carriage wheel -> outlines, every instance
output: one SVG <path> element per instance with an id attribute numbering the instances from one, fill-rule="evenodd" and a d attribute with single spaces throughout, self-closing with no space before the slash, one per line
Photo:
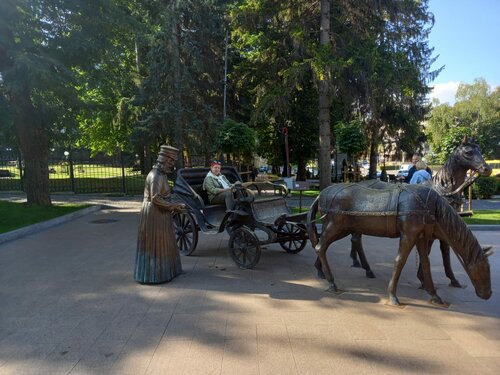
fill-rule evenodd
<path id="1" fill-rule="evenodd" d="M 229 243 L 229 249 L 231 257 L 236 264 L 241 268 L 246 269 L 251 269 L 257 264 L 260 258 L 261 252 L 259 241 L 255 233 L 246 227 L 241 226 L 241 227 L 234 229 L 230 236 Z"/>
<path id="2" fill-rule="evenodd" d="M 296 239 L 284 241 L 285 242 L 279 242 L 280 246 L 288 253 L 295 254 L 303 250 L 307 243 L 307 239 L 302 238 L 305 227 L 301 224 L 284 223 L 286 224 L 278 226 L 278 231 L 283 233 L 287 236 L 296 237 Z"/>
<path id="3" fill-rule="evenodd" d="M 187 256 L 193 253 L 196 247 L 198 240 L 198 230 L 194 219 L 192 215 L 188 213 L 177 213 L 173 214 L 173 219 L 176 236 L 176 243 L 180 253 L 183 255 Z"/>

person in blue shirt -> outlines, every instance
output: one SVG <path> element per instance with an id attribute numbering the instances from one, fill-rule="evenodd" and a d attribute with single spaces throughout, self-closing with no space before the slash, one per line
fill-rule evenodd
<path id="1" fill-rule="evenodd" d="M 422 161 L 420 160 L 415 164 L 416 172 L 414 172 L 412 178 L 411 176 L 410 184 L 417 184 L 422 183 L 426 181 L 431 180 L 432 176 L 431 175 L 426 169 L 428 169 L 427 165 Z"/>
<path id="2" fill-rule="evenodd" d="M 409 170 L 407 175 L 404 179 L 404 182 L 408 183 L 412 183 L 409 181 L 411 181 L 413 174 L 417 171 L 416 164 L 417 162 L 421 160 L 420 154 L 419 153 L 415 153 L 412 155 L 412 159 L 411 161 L 413 165 L 412 166 Z M 432 176 L 432 172 L 430 168 L 426 167 L 426 171 Z"/>

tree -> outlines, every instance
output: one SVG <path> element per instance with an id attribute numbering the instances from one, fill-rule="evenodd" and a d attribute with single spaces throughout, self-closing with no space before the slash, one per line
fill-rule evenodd
<path id="1" fill-rule="evenodd" d="M 452 106 L 435 102 L 427 122 L 426 133 L 429 139 L 433 151 L 438 154 L 441 161 L 445 160 L 460 140 L 466 134 L 476 139 L 480 146 L 484 156 L 495 158 L 500 157 L 500 87 L 492 92 L 490 87 L 483 78 L 475 79 L 473 84 L 460 84 L 456 96 L 456 103 Z"/>
<path id="2" fill-rule="evenodd" d="M 422 128 L 421 123 L 427 111 L 426 96 L 429 90 L 427 82 L 439 74 L 440 70 L 430 71 L 432 49 L 427 46 L 427 38 L 433 23 L 432 15 L 427 11 L 427 1 L 382 1 L 373 6 L 373 2 L 361 0 L 350 2 L 349 6 L 344 7 L 340 20 L 345 20 L 338 27 L 342 30 L 349 29 L 350 33 L 345 40 L 345 49 L 351 59 L 341 81 L 344 87 L 349 85 L 358 92 L 354 94 L 354 102 L 358 112 L 366 125 L 366 132 L 369 144 L 370 166 L 369 177 L 375 178 L 378 146 L 386 136 L 397 140 L 400 148 L 411 152 L 422 139 Z"/>
<path id="3" fill-rule="evenodd" d="M 220 132 L 217 138 L 217 148 L 225 153 L 230 154 L 238 161 L 241 159 L 248 162 L 252 157 L 252 153 L 255 151 L 256 135 L 255 131 L 243 123 L 239 123 L 227 118 L 221 127 Z"/>
<path id="4" fill-rule="evenodd" d="M 76 126 L 76 116 L 78 109 L 77 89 L 75 84 L 78 72 L 94 69 L 100 62 L 100 51 L 111 47 L 108 37 L 117 31 L 116 23 L 111 20 L 122 17 L 123 13 L 118 0 L 112 1 L 97 0 L 91 3 L 86 1 L 38 0 L 5 0 L 0 3 L 0 95 L 9 108 L 13 128 L 25 161 L 25 186 L 28 203 L 51 205 L 48 172 L 48 152 L 50 135 L 64 126 L 71 127 Z"/>
<path id="5" fill-rule="evenodd" d="M 223 0 L 186 1 L 171 0 L 159 7 L 152 31 L 148 38 L 149 42 L 145 47 L 144 76 L 140 86 L 141 91 L 136 103 L 142 110 L 139 121 L 133 132 L 133 139 L 137 144 L 147 138 L 152 144 L 168 141 L 189 154 L 205 155 L 206 161 L 214 151 L 214 144 L 206 141 L 214 137 L 222 121 L 223 64 L 225 33 L 224 13 L 226 4 Z"/>
<path id="6" fill-rule="evenodd" d="M 411 150 L 422 138 L 421 122 L 427 110 L 426 95 L 429 89 L 426 83 L 440 72 L 430 70 L 432 49 L 427 46 L 427 37 L 432 25 L 432 15 L 427 12 L 427 1 L 416 2 L 412 1 L 387 0 L 374 3 L 370 0 L 326 1 L 301 1 L 281 2 L 273 0 L 252 1 L 242 0 L 232 9 L 233 45 L 242 54 L 238 68 L 241 81 L 251 82 L 254 99 L 253 123 L 261 124 L 267 132 L 271 123 L 278 127 L 290 120 L 295 87 L 306 87 L 305 81 L 313 82 L 317 91 L 318 107 L 317 111 L 320 143 L 320 169 L 330 170 L 330 157 L 333 141 L 331 132 L 332 124 L 341 121 L 348 122 L 355 118 L 362 118 L 369 141 L 372 175 L 376 172 L 376 152 L 382 139 L 387 135 L 398 139 L 401 146 Z M 323 174 L 322 188 L 330 183 L 330 172 Z"/>
<path id="7" fill-rule="evenodd" d="M 338 122 L 335 127 L 335 137 L 341 153 L 345 153 L 349 156 L 357 156 L 365 151 L 367 146 L 366 139 L 364 132 L 364 124 L 358 119 L 352 121 L 348 123 L 342 122 Z"/>

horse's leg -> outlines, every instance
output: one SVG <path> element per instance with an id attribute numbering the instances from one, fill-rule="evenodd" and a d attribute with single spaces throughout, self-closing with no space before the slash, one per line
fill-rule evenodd
<path id="1" fill-rule="evenodd" d="M 421 259 L 421 257 L 419 257 L 419 263 L 417 273 L 417 277 L 419 280 L 421 284 L 419 288 L 421 289 L 425 289 L 424 284 L 424 276 L 422 268 Z M 427 248 L 428 248 L 427 254 L 429 255 L 433 244 L 434 240 L 428 240 Z"/>
<path id="2" fill-rule="evenodd" d="M 330 220 L 330 223 L 324 224 L 321 236 L 318 243 L 315 247 L 317 258 L 315 265 L 318 270 L 319 275 L 319 265 L 321 265 L 322 272 L 326 278 L 330 285 L 327 291 L 335 292 L 339 291 L 335 283 L 333 274 L 331 271 L 326 255 L 326 251 L 331 243 L 337 240 L 346 236 L 347 234 L 343 234 L 336 232 L 333 224 Z"/>
<path id="3" fill-rule="evenodd" d="M 326 251 L 328 246 L 326 246 L 319 250 L 320 251 L 316 250 L 319 259 L 322 267 L 322 272 L 326 279 L 329 283 L 329 286 L 328 291 L 332 292 L 336 292 L 339 290 L 338 289 L 335 283 L 333 273 L 332 273 L 328 263 L 326 255 Z"/>
<path id="4" fill-rule="evenodd" d="M 317 271 L 317 274 L 318 278 L 324 279 L 326 278 L 324 273 L 322 269 L 322 264 L 320 259 L 318 255 L 317 257 L 314 265 Z"/>
<path id="5" fill-rule="evenodd" d="M 451 267 L 450 250 L 450 246 L 444 241 L 440 241 L 440 247 L 443 263 L 446 276 L 449 278 L 450 282 L 450 286 L 454 287 L 461 288 L 462 286 L 455 277 L 455 276 Z"/>
<path id="6" fill-rule="evenodd" d="M 352 256 L 353 251 L 357 253 L 361 262 L 361 266 L 366 272 L 366 277 L 371 278 L 375 278 L 375 276 L 371 269 L 366 257 L 362 243 L 362 238 L 361 234 L 352 234 L 351 239 L 352 246 L 351 254 L 351 258 Z M 353 263 L 353 267 L 357 267 L 354 265 Z"/>
<path id="7" fill-rule="evenodd" d="M 352 267 L 357 267 L 357 268 L 361 267 L 360 262 L 359 264 L 358 258 L 359 248 L 357 247 L 361 242 L 361 234 L 352 233 L 351 238 L 351 245 L 350 258 L 351 256 L 353 262 Z"/>
<path id="8" fill-rule="evenodd" d="M 445 305 L 442 300 L 438 295 L 435 288 L 432 278 L 430 267 L 429 255 L 430 249 L 429 245 L 432 245 L 432 241 L 428 241 L 428 240 L 424 238 L 420 238 L 416 244 L 420 259 L 420 265 L 422 272 L 423 282 L 423 286 L 426 291 L 431 295 L 431 302 L 435 304 L 441 305 Z"/>
<path id="9" fill-rule="evenodd" d="M 405 264 L 409 254 L 416 240 L 411 241 L 403 235 L 400 239 L 398 254 L 394 261 L 394 269 L 390 280 L 388 286 L 389 303 L 392 305 L 399 306 L 400 303 L 396 295 L 397 287 L 401 272 Z"/>

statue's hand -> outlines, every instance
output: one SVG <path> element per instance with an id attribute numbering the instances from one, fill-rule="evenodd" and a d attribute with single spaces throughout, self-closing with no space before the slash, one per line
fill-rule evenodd
<path id="1" fill-rule="evenodd" d="M 180 213 L 184 211 L 186 206 L 184 205 L 186 204 L 181 203 L 180 204 L 176 204 L 173 208 L 173 211 L 177 213 Z"/>

